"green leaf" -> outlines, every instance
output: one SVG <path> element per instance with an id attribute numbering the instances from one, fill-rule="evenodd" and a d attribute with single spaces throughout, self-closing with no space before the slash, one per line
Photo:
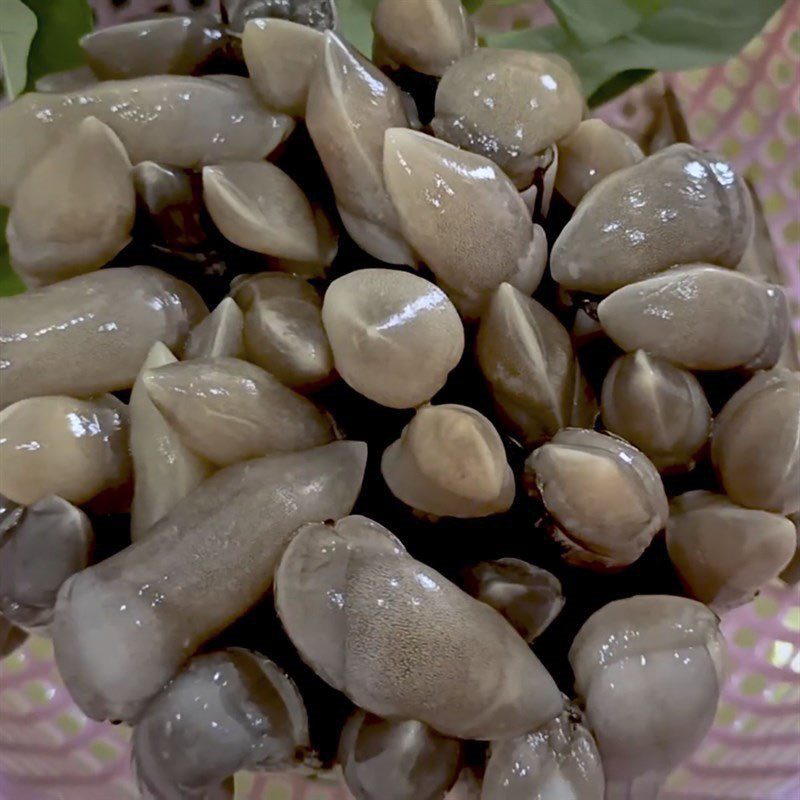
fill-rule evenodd
<path id="1" fill-rule="evenodd" d="M 373 34 L 371 23 L 372 13 L 380 0 L 339 0 L 337 4 L 340 26 L 345 38 L 367 57 L 371 57 Z"/>
<path id="2" fill-rule="evenodd" d="M 38 20 L 38 28 L 32 44 L 28 61 L 28 87 L 32 88 L 37 79 L 53 72 L 66 70 L 82 65 L 85 61 L 79 42 L 79 38 L 93 29 L 93 16 L 87 0 L 24 0 L 25 4 L 34 12 Z"/>
<path id="3" fill-rule="evenodd" d="M 548 4 L 563 28 L 576 39 L 581 46 L 590 47 L 603 44 L 616 37 L 634 30 L 642 20 L 642 14 L 626 0 L 548 0 Z"/>
<path id="4" fill-rule="evenodd" d="M 462 3 L 466 9 L 469 13 L 473 13 L 479 9 L 483 4 L 485 0 L 462 0 Z"/>
<path id="5" fill-rule="evenodd" d="M 588 99 L 588 103 L 590 107 L 596 107 L 602 105 L 623 93 L 633 86 L 645 80 L 649 77 L 654 74 L 654 70 L 629 70 L 617 74 L 612 78 L 593 92 Z"/>
<path id="6" fill-rule="evenodd" d="M 12 100 L 24 91 L 27 81 L 27 64 L 30 47 L 37 29 L 37 18 L 30 9 L 19 0 L 0 0 L 0 62 L 2 66 L 3 87 L 6 98 Z"/>
<path id="7" fill-rule="evenodd" d="M 18 294 L 25 291 L 25 287 L 21 280 L 11 268 L 10 262 L 8 245 L 6 240 L 5 233 L 9 211 L 6 207 L 0 207 L 0 296 L 5 296 Z"/>

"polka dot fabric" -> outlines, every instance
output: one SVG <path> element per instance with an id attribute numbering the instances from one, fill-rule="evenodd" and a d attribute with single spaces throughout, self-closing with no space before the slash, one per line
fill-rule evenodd
<path id="1" fill-rule="evenodd" d="M 766 588 L 755 602 L 728 615 L 722 622 L 732 657 L 730 674 L 713 730 L 691 761 L 675 772 L 661 796 L 661 800 L 797 800 L 800 796 L 800 592 L 777 583 Z M 800 0 L 788 0 L 760 35 L 739 56 L 718 67 L 666 77 L 682 104 L 694 141 L 728 156 L 755 185 L 763 205 L 800 331 L 800 48 Z M 19 651 L 0 663 L 0 800 L 134 800 L 139 797 L 129 772 L 129 728 L 89 722 L 73 705 L 58 676 L 49 641 L 34 637 Z M 349 794 L 339 786 L 336 776 L 311 781 L 292 776 L 241 773 L 236 780 L 236 800 L 348 800 Z M 156 10 L 183 10 L 203 4 L 184 0 L 167 3 L 154 0 L 94 1 L 99 25 Z M 541 10 L 533 6 L 508 9 L 500 23 L 509 27 L 519 14 L 541 18 Z M 625 113 L 625 99 L 604 112 L 613 116 Z M 454 793 L 448 800 L 469 800 Z"/>

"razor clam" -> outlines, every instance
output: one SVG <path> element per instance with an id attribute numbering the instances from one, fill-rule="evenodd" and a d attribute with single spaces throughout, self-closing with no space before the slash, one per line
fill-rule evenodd
<path id="1" fill-rule="evenodd" d="M 4 466 L 0 474 L 0 492 L 17 503 L 29 505 L 49 495 L 56 495 L 72 503 L 82 504 L 104 491 L 124 484 L 130 477 L 130 460 L 128 452 L 128 423 L 126 406 L 111 395 L 87 400 L 80 400 L 64 396 L 34 397 L 18 401 L 0 411 L 0 460 Z"/>
<path id="2" fill-rule="evenodd" d="M 712 440 L 711 458 L 724 489 L 733 501 L 744 506 L 788 515 L 800 511 L 800 373 L 780 367 L 756 375 L 729 400 L 715 419 Z"/>
<path id="3" fill-rule="evenodd" d="M 379 66 L 394 69 L 405 67 L 425 75 L 442 76 L 448 67 L 476 47 L 475 31 L 469 15 L 459 0 L 380 0 L 373 13 L 372 26 L 375 33 L 373 45 L 373 61 Z"/>
<path id="4" fill-rule="evenodd" d="M 581 122 L 575 130 L 559 141 L 559 164 L 555 187 L 564 199 L 573 206 L 577 206 L 590 189 L 611 173 L 640 162 L 645 157 L 639 146 L 624 132 L 616 129 L 599 119 L 588 119 Z"/>
<path id="5" fill-rule="evenodd" d="M 258 653 L 237 647 L 194 657 L 173 681 L 155 698 L 135 725 L 133 737 L 133 765 L 143 796 L 167 800 L 207 800 L 207 792 L 241 769 L 260 770 L 284 769 L 294 765 L 297 754 L 309 745 L 308 723 L 305 706 L 295 685 L 274 663 Z"/>
<path id="6" fill-rule="evenodd" d="M 389 263 L 414 264 L 415 258 L 401 235 L 397 215 L 384 183 L 383 168 L 384 134 L 389 128 L 409 126 L 409 120 L 404 107 L 403 94 L 388 78 L 334 33 L 327 31 L 322 53 L 310 84 L 306 112 L 308 130 L 331 182 L 344 227 L 359 246 L 373 256 Z"/>
<path id="7" fill-rule="evenodd" d="M 249 20 L 260 18 L 276 18 L 289 21 L 321 31 L 337 28 L 337 12 L 335 0 L 223 0 L 223 6 L 226 12 L 231 30 L 239 32 L 243 30 Z"/>
<path id="8" fill-rule="evenodd" d="M 98 269 L 107 263 L 130 242 L 135 213 L 135 195 L 128 156 L 118 137 L 110 128 L 93 117 L 87 117 L 45 153 L 18 185 L 9 217 L 6 232 L 12 266 L 29 287 L 41 286 Z"/>
<path id="9" fill-rule="evenodd" d="M 192 73 L 222 47 L 224 40 L 222 28 L 212 14 L 194 14 L 161 14 L 146 18 L 128 21 L 96 30 L 85 35 L 80 40 L 80 45 L 93 72 L 101 79 L 120 79 L 169 74 L 187 75 Z"/>
<path id="10" fill-rule="evenodd" d="M 551 54 L 506 49 L 478 48 L 463 57 L 445 71 L 436 94 L 436 114 L 431 124 L 436 136 L 460 147 L 491 159 L 502 168 L 520 189 L 527 188 L 540 161 L 542 152 L 575 129 L 581 121 L 584 103 L 579 81 L 567 62 Z"/>
<path id="11" fill-rule="evenodd" d="M 34 86 L 35 91 L 39 93 L 58 93 L 75 91 L 98 83 L 98 79 L 89 66 L 85 65 L 71 69 L 49 73 L 37 79 Z"/>
<path id="12" fill-rule="evenodd" d="M 333 371 L 333 357 L 321 316 L 321 300 L 313 286 L 301 278 L 281 273 L 260 273 L 235 280 L 232 285 L 232 296 L 244 312 L 244 345 L 247 359 L 263 368 L 287 386 L 300 391 L 311 391 L 327 380 Z"/>
<path id="13" fill-rule="evenodd" d="M 13 623 L 30 629 L 46 626 L 52 618 L 59 587 L 70 577 L 88 566 L 94 543 L 92 527 L 88 518 L 81 510 L 59 497 L 51 495 L 43 498 L 28 506 L 16 524 L 0 536 L 0 613 Z"/>
<path id="14" fill-rule="evenodd" d="M 300 529 L 285 550 L 276 573 L 276 606 L 284 627 L 305 661 L 325 680 L 363 709 L 384 718 L 415 719 L 450 737 L 487 740 L 515 736 L 543 724 L 559 714 L 564 704 L 555 683 L 523 640 L 494 609 L 468 596 L 436 571 L 410 557 L 397 539 L 385 528 L 363 517 L 353 516 L 331 525 L 309 524 Z"/>
<path id="15" fill-rule="evenodd" d="M 791 521 L 777 514 L 737 506 L 725 496 L 705 491 L 692 491 L 674 498 L 671 504 L 666 539 L 669 556 L 682 582 L 693 597 L 719 612 L 750 602 L 762 587 L 778 576 L 791 560 L 796 546 L 795 528 Z"/>
<path id="16" fill-rule="evenodd" d="M 747 187 L 728 161 L 687 144 L 675 144 L 631 166 L 614 172 L 599 183 L 585 196 L 553 246 L 551 258 L 551 269 L 554 279 L 567 289 L 604 294 L 681 264 L 703 262 L 735 268 L 744 253 L 753 230 L 753 210 Z"/>
<path id="17" fill-rule="evenodd" d="M 337 279 L 330 284 L 324 298 L 322 317 L 339 374 L 356 391 L 374 401 L 391 408 L 413 408 L 426 402 L 443 387 L 451 370 L 458 364 L 464 349 L 464 329 L 457 312 L 445 294 L 433 284 L 418 276 L 392 269 L 362 269 Z"/>
<path id="18" fill-rule="evenodd" d="M 324 45 L 324 35 L 319 31 L 296 22 L 274 19 L 252 19 L 245 25 L 242 40 L 243 54 L 253 86 L 269 107 L 296 117 L 304 117 L 310 82 Z"/>
<path id="19" fill-rule="evenodd" d="M 480 517 L 507 511 L 514 501 L 515 481 L 500 437 L 490 421 L 476 410 L 461 405 L 423 405 L 402 432 L 400 437 L 385 450 L 381 464 L 381 472 L 391 492 L 403 502 L 420 512 L 437 517 L 451 516 L 461 518 Z"/>
<path id="20" fill-rule="evenodd" d="M 59 671 L 78 705 L 93 719 L 131 720 L 138 717 L 150 701 L 201 645 L 213 637 L 258 601 L 271 586 L 276 563 L 292 532 L 306 522 L 340 517 L 350 512 L 359 492 L 366 460 L 366 444 L 355 442 L 338 442 L 300 453 L 273 455 L 227 467 L 202 483 L 151 529 L 151 533 L 121 552 L 73 577 L 61 589 L 51 629 Z"/>
<path id="21" fill-rule="evenodd" d="M 347 721 L 341 735 L 338 756 L 347 786 L 357 800 L 442 800 L 455 783 L 462 767 L 462 745 L 459 741 L 443 736 L 417 720 L 385 720 L 358 709 Z"/>
<path id="22" fill-rule="evenodd" d="M 244 343 L 243 338 L 244 314 L 232 298 L 228 297 L 222 300 L 212 313 L 192 329 L 186 341 L 183 352 L 183 359 L 226 357 L 241 358 L 244 354 Z"/>
<path id="23" fill-rule="evenodd" d="M 496 609 L 515 629 L 529 643 L 542 634 L 561 611 L 565 602 L 560 581 L 550 572 L 515 558 L 502 558 L 495 561 L 482 561 L 465 571 L 466 590 L 473 596 Z"/>
<path id="24" fill-rule="evenodd" d="M 529 294 L 539 285 L 547 257 L 547 244 L 544 231 L 532 222 L 524 201 L 509 179 L 492 161 L 416 131 L 394 128 L 387 131 L 384 152 L 384 174 L 389 194 L 396 208 L 404 235 L 463 313 L 469 316 L 478 316 L 492 291 L 503 282 L 508 282 Z"/>
<path id="25" fill-rule="evenodd" d="M 725 672 L 726 650 L 716 615 L 700 603 L 679 596 L 635 596 L 606 605 L 590 617 L 577 634 L 568 655 L 576 678 L 575 686 L 598 745 L 609 787 L 618 782 L 628 783 L 635 790 L 643 784 L 652 786 L 651 793 L 642 793 L 640 797 L 656 798 L 659 781 L 692 753 L 713 724 Z"/>
<path id="26" fill-rule="evenodd" d="M 492 743 L 483 783 L 481 800 L 603 800 L 605 791 L 605 781 L 602 763 L 594 740 L 577 708 L 571 706 L 559 716 L 544 726 L 522 736 Z"/>
<path id="27" fill-rule="evenodd" d="M 618 358 L 612 365 L 603 382 L 601 400 L 603 423 L 608 430 L 624 438 L 648 456 L 659 470 L 676 468 L 691 469 L 699 452 L 707 442 L 711 432 L 711 410 L 700 383 L 689 371 L 673 365 L 662 358 L 638 350 Z"/>
<path id="28" fill-rule="evenodd" d="M 151 369 L 176 362 L 176 357 L 160 342 L 156 342 L 152 347 L 143 363 L 132 390 L 129 407 L 130 421 L 130 447 L 134 476 L 134 491 L 131 509 L 131 537 L 137 540 L 212 472 L 211 465 L 187 447 L 176 430 L 168 423 L 150 398 L 144 379 Z"/>
<path id="29" fill-rule="evenodd" d="M 598 305 L 598 316 L 605 332 L 619 347 L 629 352 L 640 349 L 692 370 L 725 370 L 743 366 L 754 370 L 772 367 L 778 359 L 789 329 L 787 302 L 782 288 L 732 271 L 703 264 L 694 264 L 651 277 L 617 290 Z"/>
<path id="30" fill-rule="evenodd" d="M 285 386 L 262 368 L 239 359 L 220 357 L 172 363 L 151 369 L 141 377 L 150 398 L 189 448 L 214 465 L 223 467 L 248 459 L 274 453 L 304 450 L 326 444 L 334 438 L 331 422 L 313 403 Z"/>
<path id="31" fill-rule="evenodd" d="M 190 168 L 232 160 L 257 160 L 266 156 L 291 133 L 293 122 L 289 117 L 266 109 L 252 92 L 216 81 L 180 76 L 151 76 L 123 81 L 108 81 L 70 93 L 56 94 L 27 93 L 0 111 L 0 138 L 4 143 L 4 156 L 0 165 L 0 204 L 10 205 L 19 182 L 44 153 L 58 141 L 68 129 L 88 116 L 93 116 L 109 126 L 119 137 L 133 163 L 149 160 Z"/>
<path id="32" fill-rule="evenodd" d="M 210 216 L 223 235 L 236 245 L 263 254 L 307 261 L 315 259 L 320 254 L 312 209 L 301 189 L 279 168 L 267 162 L 229 162 L 216 166 L 208 166 L 203 169 L 203 197 Z"/>
<path id="33" fill-rule="evenodd" d="M 191 328 L 208 314 L 203 301 L 192 287 L 157 269 L 138 266 L 109 269 L 71 279 L 18 296 L 0 298 L 0 405 L 6 406 L 18 400 L 39 395 L 65 394 L 84 396 L 131 387 L 148 352 L 155 342 L 160 341 L 170 348 L 180 348 Z"/>
<path id="34" fill-rule="evenodd" d="M 525 464 L 526 476 L 550 514 L 554 538 L 565 547 L 564 557 L 569 563 L 600 569 L 628 566 L 640 557 L 658 531 L 664 527 L 668 514 L 668 502 L 660 476 L 652 463 L 645 455 L 620 438 L 588 430 L 569 428 L 557 432 L 553 439 L 533 452 Z"/>
<path id="35" fill-rule="evenodd" d="M 11 623 L 0 613 L 0 661 L 10 655 L 24 644 L 28 636 L 26 632 Z"/>
<path id="36" fill-rule="evenodd" d="M 594 414 L 592 409 L 576 406 L 582 380 L 568 332 L 545 307 L 507 283 L 502 283 L 492 295 L 478 329 L 476 352 L 479 366 L 491 386 L 493 397 L 504 419 L 529 446 L 540 444 L 561 429 L 570 426 L 591 427 Z"/>

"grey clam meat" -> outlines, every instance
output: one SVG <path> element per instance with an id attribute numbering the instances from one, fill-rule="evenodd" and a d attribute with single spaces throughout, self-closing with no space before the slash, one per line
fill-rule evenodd
<path id="1" fill-rule="evenodd" d="M 484 777 L 481 800 L 560 800 L 565 797 L 574 800 L 603 800 L 605 793 L 605 782 L 602 762 L 594 740 L 578 710 L 571 706 L 554 720 L 539 728 L 522 736 L 492 743 Z"/>
<path id="2" fill-rule="evenodd" d="M 133 737 L 133 765 L 143 796 L 161 800 L 207 800 L 207 794 L 235 772 L 244 769 L 272 770 L 291 768 L 297 757 L 309 744 L 307 715 L 301 696 L 292 681 L 272 662 L 258 653 L 237 647 L 194 657 L 173 681 L 155 698 L 135 725 Z"/>
<path id="3" fill-rule="evenodd" d="M 789 515 L 788 519 L 794 527 L 795 531 L 796 542 L 794 554 L 789 563 L 780 574 L 780 579 L 790 586 L 794 586 L 800 583 L 800 512 Z"/>
<path id="4" fill-rule="evenodd" d="M 660 476 L 652 463 L 645 455 L 620 438 L 592 431 L 567 428 L 561 431 L 531 454 L 525 463 L 526 475 L 551 517 L 551 530 L 557 541 L 565 547 L 565 559 L 571 563 L 600 569 L 627 566 L 638 559 L 667 520 L 668 502 Z"/>
<path id="5" fill-rule="evenodd" d="M 232 298 L 228 297 L 223 299 L 210 315 L 193 328 L 187 338 L 183 351 L 183 359 L 225 357 L 241 358 L 244 354 L 244 314 Z"/>
<path id="6" fill-rule="evenodd" d="M 3 466 L 0 476 L 0 493 L 20 504 L 31 504 L 49 495 L 56 495 L 74 504 L 85 503 L 106 490 L 121 487 L 130 477 L 130 459 L 128 451 L 128 423 L 126 406 L 111 395 L 84 400 L 63 396 L 34 397 L 19 401 L 0 411 L 0 460 Z"/>
<path id="7" fill-rule="evenodd" d="M 552 247 L 551 268 L 554 279 L 567 289 L 603 294 L 681 264 L 703 262 L 734 268 L 744 253 L 753 230 L 753 212 L 748 190 L 743 180 L 736 175 L 731 164 L 719 157 L 685 144 L 675 144 L 636 164 L 612 173 L 587 193 Z"/>
<path id="8" fill-rule="evenodd" d="M 733 501 L 747 507 L 789 515 L 800 511 L 800 392 L 800 373 L 781 368 L 758 373 L 730 398 L 715 420 L 712 439 L 711 458 L 725 491 Z"/>
<path id="9" fill-rule="evenodd" d="M 479 315 L 493 290 L 505 281 L 527 293 L 531 293 L 540 283 L 547 257 L 547 243 L 543 229 L 533 223 L 524 201 L 509 179 L 492 161 L 416 131 L 395 128 L 387 131 L 384 152 L 384 174 L 389 195 L 394 203 L 404 235 L 463 314 L 474 317 Z"/>
<path id="10" fill-rule="evenodd" d="M 530 643 L 545 631 L 562 610 L 565 602 L 560 581 L 550 572 L 516 558 L 502 558 L 497 560 L 481 562 L 465 571 L 465 588 L 473 596 L 500 612 L 525 640 Z"/>
<path id="11" fill-rule="evenodd" d="M 385 720 L 358 709 L 346 722 L 340 740 L 338 756 L 347 786 L 357 800 L 442 800 L 456 782 L 462 766 L 462 744 L 457 740 L 445 737 L 417 720 Z"/>
<path id="12" fill-rule="evenodd" d="M 15 297 L 0 297 L 0 405 L 8 405 L 20 399 L 41 395 L 65 394 L 82 397 L 131 387 L 147 354 L 154 343 L 160 341 L 170 348 L 180 349 L 192 327 L 207 315 L 207 309 L 197 292 L 190 286 L 157 269 L 139 266 L 108 269 L 71 279 Z"/>
<path id="13" fill-rule="evenodd" d="M 754 598 L 760 588 L 778 576 L 791 560 L 796 548 L 796 531 L 791 521 L 777 514 L 738 506 L 723 495 L 702 491 L 691 491 L 672 500 L 666 536 L 668 552 L 680 578 L 692 596 L 717 611 L 723 611 L 748 602 Z"/>
<path id="14" fill-rule="evenodd" d="M 337 10 L 335 0 L 223 0 L 223 6 L 226 12 L 230 28 L 235 31 L 241 31 L 249 20 L 263 18 L 274 18 L 286 20 L 318 30 L 334 29 L 337 25 Z"/>
<path id="15" fill-rule="evenodd" d="M 292 532 L 307 522 L 341 517 L 350 511 L 360 490 L 366 459 L 366 445 L 358 442 L 338 442 L 300 453 L 273 455 L 233 465 L 204 481 L 151 529 L 150 533 L 116 555 L 74 576 L 61 588 L 51 629 L 58 667 L 76 703 L 93 719 L 132 720 L 139 716 L 150 701 L 202 644 L 229 625 L 264 595 L 272 585 L 274 569 Z"/>
<path id="16" fill-rule="evenodd" d="M 464 347 L 464 327 L 449 298 L 437 286 L 416 275 L 388 269 L 363 269 L 337 279 L 328 286 L 323 303 L 322 318 L 332 350 L 337 371 L 352 388 L 372 400 L 392 408 L 412 408 L 427 402 L 445 384 L 448 374 L 459 363 Z"/>
<path id="17" fill-rule="evenodd" d="M 566 62 L 551 54 L 505 49 L 479 48 L 458 60 L 444 73 L 436 94 L 435 115 L 432 126 L 436 136 L 458 146 L 491 159 L 503 169 L 521 190 L 529 186 L 544 151 L 576 128 L 581 121 L 584 105 L 579 81 Z"/>
<path id="18" fill-rule="evenodd" d="M 788 333 L 788 312 L 785 294 L 780 287 L 728 270 L 704 264 L 696 264 L 683 267 L 620 288 L 603 300 L 597 308 L 602 327 L 611 340 L 627 352 L 640 349 L 692 370 L 725 370 L 742 366 L 753 370 L 768 368 L 777 362 Z"/>
<path id="19" fill-rule="evenodd" d="M 689 371 L 673 365 L 663 359 L 640 350 L 617 358 L 604 379 L 601 399 L 603 422 L 607 429 L 629 441 L 648 456 L 659 470 L 692 468 L 698 454 L 707 442 L 711 432 L 711 410 L 700 383 Z"/>
<path id="20" fill-rule="evenodd" d="M 41 628 L 51 621 L 59 587 L 70 577 L 88 566 L 94 543 L 92 526 L 87 516 L 78 508 L 59 497 L 51 496 L 40 499 L 23 510 L 22 515 L 10 529 L 0 534 L 0 614 L 13 623 L 28 628 Z"/>
<path id="21" fill-rule="evenodd" d="M 381 472 L 391 492 L 403 502 L 420 512 L 438 517 L 450 516 L 462 518 L 479 517 L 507 511 L 514 501 L 515 487 L 513 472 L 507 462 L 502 440 L 490 421 L 472 408 L 453 404 L 422 406 L 397 440 L 385 450 L 381 463 Z"/>
<path id="22" fill-rule="evenodd" d="M 17 187 L 6 230 L 12 267 L 29 286 L 40 286 L 100 268 L 111 260 L 130 242 L 135 213 L 135 197 L 130 160 L 120 140 L 108 126 L 92 117 L 87 117 L 43 155 Z"/>
<path id="23" fill-rule="evenodd" d="M 564 703 L 551 677 L 515 631 L 494 609 L 468 596 L 435 571 L 410 557 L 397 539 L 383 527 L 363 517 L 348 517 L 333 525 L 307 525 L 298 532 L 285 551 L 276 574 L 276 607 L 285 629 L 302 656 L 318 674 L 362 708 L 382 717 L 420 720 L 446 736 L 487 740 L 518 735 L 550 720 L 560 712 Z"/>

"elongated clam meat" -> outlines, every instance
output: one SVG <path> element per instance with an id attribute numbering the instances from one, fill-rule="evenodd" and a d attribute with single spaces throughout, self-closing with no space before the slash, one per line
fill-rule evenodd
<path id="1" fill-rule="evenodd" d="M 239 358 L 244 357 L 244 314 L 231 297 L 227 297 L 204 319 L 192 329 L 186 341 L 183 351 L 183 359 L 226 357 Z"/>

